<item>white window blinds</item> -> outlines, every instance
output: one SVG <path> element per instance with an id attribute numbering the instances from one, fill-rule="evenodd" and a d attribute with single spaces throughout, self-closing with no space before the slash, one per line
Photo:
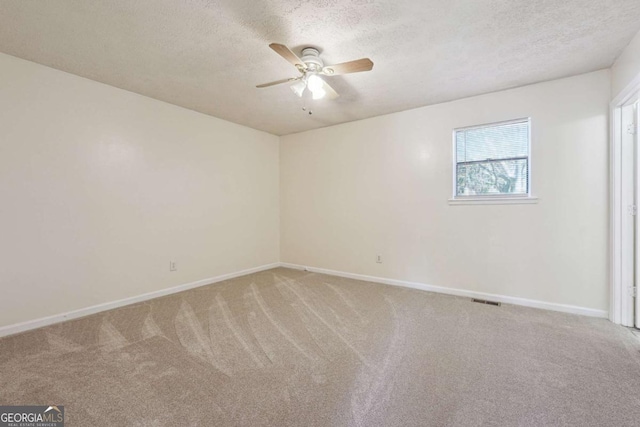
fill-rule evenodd
<path id="1" fill-rule="evenodd" d="M 529 131 L 530 123 L 529 119 L 515 121 L 455 130 L 456 171 L 455 190 L 455 197 L 493 195 L 506 195 L 521 196 L 529 194 Z"/>

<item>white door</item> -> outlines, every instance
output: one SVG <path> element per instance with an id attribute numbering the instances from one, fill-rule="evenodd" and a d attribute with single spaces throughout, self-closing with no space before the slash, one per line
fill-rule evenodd
<path id="1" fill-rule="evenodd" d="M 635 295 L 635 327 L 640 329 L 640 292 L 637 285 L 640 281 L 640 225 L 637 205 L 640 203 L 640 148 L 638 144 L 640 140 L 640 101 L 636 101 L 633 105 L 633 120 L 628 132 L 633 136 L 633 145 L 635 148 L 635 189 L 634 214 L 635 224 L 635 275 L 633 283 L 633 291 Z"/>
<path id="2" fill-rule="evenodd" d="M 621 259 L 620 280 L 621 284 L 620 307 L 620 324 L 624 326 L 634 326 L 639 319 L 634 318 L 635 304 L 632 293 L 640 267 L 640 263 L 637 259 L 640 255 L 638 239 L 636 239 L 637 205 L 638 179 L 636 167 L 638 152 L 636 148 L 634 132 L 636 111 L 635 103 L 630 102 L 620 108 L 620 178 L 622 183 L 620 197 L 622 207 L 619 218 L 620 224 L 620 251 Z"/>
<path id="3" fill-rule="evenodd" d="M 611 116 L 611 129 L 612 133 L 610 157 L 611 176 L 610 209 L 610 274 L 611 285 L 610 320 L 617 324 L 640 329 L 640 291 L 637 286 L 640 282 L 640 211 L 638 207 L 640 200 L 640 76 L 636 85 L 617 96 L 612 103 Z"/>

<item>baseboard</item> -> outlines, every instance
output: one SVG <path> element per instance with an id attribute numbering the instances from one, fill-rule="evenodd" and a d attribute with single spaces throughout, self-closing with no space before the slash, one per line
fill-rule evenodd
<path id="1" fill-rule="evenodd" d="M 0 337 L 11 335 L 70 320 L 144 301 L 176 293 L 198 287 L 274 268 L 279 267 L 281 263 L 274 263 L 218 276 L 204 279 L 136 296 L 115 301 L 96 305 L 68 312 L 11 325 L 0 327 Z"/>
<path id="2" fill-rule="evenodd" d="M 501 302 L 502 303 L 561 312 L 600 318 L 608 318 L 608 311 L 555 303 L 547 302 L 516 297 L 479 292 L 431 285 L 416 282 L 412 282 L 378 277 L 332 270 L 305 266 L 281 262 L 280 266 L 287 268 L 303 270 L 318 273 L 389 285 L 398 286 L 451 295 L 472 298 L 476 298 Z"/>
<path id="3" fill-rule="evenodd" d="M 371 282 L 404 287 L 457 296 L 498 301 L 504 303 L 601 318 L 608 318 L 608 311 L 569 305 L 553 303 L 508 296 L 444 287 L 393 279 L 365 275 L 279 262 L 204 279 L 189 283 L 111 302 L 96 305 L 68 312 L 15 324 L 0 327 L 0 337 L 7 336 L 113 309 L 203 286 L 246 275 L 279 267 L 295 269 Z"/>

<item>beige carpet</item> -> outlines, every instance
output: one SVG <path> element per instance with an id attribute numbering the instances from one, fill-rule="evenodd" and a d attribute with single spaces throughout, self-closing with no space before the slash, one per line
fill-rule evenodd
<path id="1" fill-rule="evenodd" d="M 640 341 L 631 331 L 603 320 L 512 306 L 493 307 L 473 303 L 466 299 L 292 270 L 274 269 L 11 337 L 0 340 L 0 404 L 64 404 L 69 426 L 487 426 L 640 426 Z"/>

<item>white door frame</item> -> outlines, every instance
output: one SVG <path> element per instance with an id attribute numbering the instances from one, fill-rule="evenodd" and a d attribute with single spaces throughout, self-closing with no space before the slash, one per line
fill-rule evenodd
<path id="1" fill-rule="evenodd" d="M 632 180 L 623 180 L 622 155 L 622 107 L 640 95 L 640 74 L 610 103 L 610 242 L 610 305 L 609 318 L 614 323 L 629 326 L 634 326 L 634 300 L 629 286 L 633 285 L 623 278 L 635 267 L 628 262 L 629 256 L 625 257 L 624 251 L 623 238 L 624 233 L 630 231 L 625 224 L 624 216 L 629 215 L 627 197 L 622 195 L 628 194 L 629 186 L 633 186 Z"/>

